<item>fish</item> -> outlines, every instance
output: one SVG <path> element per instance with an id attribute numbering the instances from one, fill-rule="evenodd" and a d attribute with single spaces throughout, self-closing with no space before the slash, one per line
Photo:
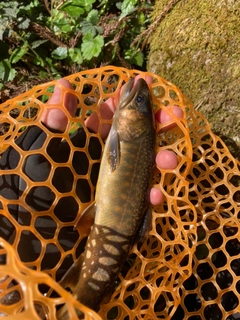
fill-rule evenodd
<path id="1" fill-rule="evenodd" d="M 125 85 L 122 90 L 108 137 L 106 141 L 100 167 L 94 202 L 82 212 L 76 227 L 80 232 L 88 234 L 85 250 L 76 261 L 59 283 L 65 288 L 70 288 L 75 299 L 94 311 L 98 311 L 101 302 L 111 291 L 118 275 L 133 245 L 145 237 L 150 228 L 151 214 L 149 195 L 154 165 L 155 153 L 155 124 L 150 90 L 146 81 L 142 77 L 135 81 L 132 77 Z M 63 311 L 58 319 L 64 319 Z"/>

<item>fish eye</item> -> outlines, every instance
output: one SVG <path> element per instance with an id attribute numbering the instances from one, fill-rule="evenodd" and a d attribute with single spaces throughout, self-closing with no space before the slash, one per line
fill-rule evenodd
<path id="1" fill-rule="evenodd" d="M 138 104 L 144 101 L 144 96 L 140 94 L 138 96 L 137 94 L 136 101 Z"/>

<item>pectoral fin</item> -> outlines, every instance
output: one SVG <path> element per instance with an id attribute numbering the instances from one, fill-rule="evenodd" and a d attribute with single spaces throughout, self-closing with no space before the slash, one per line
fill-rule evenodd
<path id="1" fill-rule="evenodd" d="M 112 171 L 116 170 L 120 160 L 120 146 L 119 137 L 116 129 L 113 125 L 110 131 L 108 139 L 107 148 L 108 160 L 111 170 Z"/>
<path id="2" fill-rule="evenodd" d="M 75 229 L 77 229 L 81 235 L 86 236 L 90 235 L 90 231 L 95 219 L 96 208 L 95 205 L 95 201 L 94 201 L 83 211 L 81 215 L 77 221 L 75 225 Z"/>

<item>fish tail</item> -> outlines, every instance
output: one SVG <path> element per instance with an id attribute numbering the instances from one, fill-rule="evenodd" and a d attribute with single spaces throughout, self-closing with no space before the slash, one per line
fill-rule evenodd
<path id="1" fill-rule="evenodd" d="M 94 224 L 91 234 L 88 239 L 85 250 L 85 255 L 78 284 L 73 292 L 73 296 L 79 301 L 90 308 L 96 311 L 99 307 L 99 305 L 105 295 L 106 296 L 113 287 L 117 276 L 126 257 L 129 251 L 131 240 L 127 237 L 118 233 L 114 230 L 110 228 L 97 225 Z"/>

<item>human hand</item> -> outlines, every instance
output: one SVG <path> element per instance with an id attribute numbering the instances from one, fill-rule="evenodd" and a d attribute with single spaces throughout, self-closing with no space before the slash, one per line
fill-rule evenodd
<path id="1" fill-rule="evenodd" d="M 61 87 L 56 86 L 53 94 L 47 104 L 52 106 L 45 110 L 42 115 L 41 120 L 48 128 L 63 132 L 67 125 L 68 120 L 64 112 L 56 106 L 61 102 L 62 97 L 61 92 Z M 156 156 L 156 163 L 160 169 L 174 169 L 177 165 L 177 157 L 175 153 L 168 150 L 161 150 Z M 114 98 L 109 98 L 108 100 L 102 103 L 99 110 L 102 118 L 107 120 L 111 120 L 116 109 L 116 104 Z M 65 96 L 64 105 L 72 117 L 75 115 L 77 108 L 77 97 L 68 92 Z M 157 188 L 153 187 L 150 191 L 150 201 L 152 205 L 157 205 L 163 202 L 164 198 L 163 193 Z M 95 132 L 99 132 L 99 120 L 97 114 L 94 113 L 86 119 L 85 123 L 87 127 Z M 171 116 L 163 110 L 162 110 L 156 114 L 155 118 L 159 123 L 164 124 L 172 121 Z M 107 138 L 110 128 L 110 124 L 104 124 L 101 128 L 100 134 L 103 139 Z M 174 106 L 172 110 L 176 117 L 182 117 L 183 113 L 180 107 Z M 66 79 L 61 79 L 57 81 L 63 86 L 67 88 L 72 89 L 71 85 Z M 170 125 L 165 127 L 164 131 L 168 130 L 176 124 L 172 123 Z M 152 79 L 149 75 L 145 79 L 147 83 L 151 83 Z M 136 81 L 141 76 L 137 76 L 134 81 Z M 121 93 L 122 87 L 120 90 L 120 95 Z"/>

